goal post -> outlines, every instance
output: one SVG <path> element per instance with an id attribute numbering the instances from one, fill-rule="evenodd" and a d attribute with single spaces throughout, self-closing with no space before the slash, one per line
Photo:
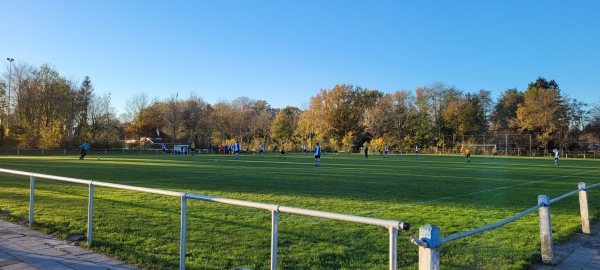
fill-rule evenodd
<path id="1" fill-rule="evenodd" d="M 496 150 L 497 152 L 497 145 L 495 144 L 463 144 L 460 148 L 465 150 L 468 149 L 472 155 L 492 155 Z"/>
<path id="2" fill-rule="evenodd" d="M 533 147 L 537 142 L 535 138 L 532 134 L 524 133 L 502 133 L 498 132 L 496 133 L 492 133 L 481 135 L 467 135 L 461 136 L 457 135 L 452 137 L 446 145 L 453 145 L 456 150 L 460 149 L 462 147 L 472 146 L 474 151 L 469 151 L 473 154 L 477 152 L 490 154 L 492 150 L 496 147 L 497 155 L 500 156 L 533 156 L 534 154 Z"/>

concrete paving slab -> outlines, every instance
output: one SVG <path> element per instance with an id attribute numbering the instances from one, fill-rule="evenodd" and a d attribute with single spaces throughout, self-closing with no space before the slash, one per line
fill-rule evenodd
<path id="1" fill-rule="evenodd" d="M 50 236 L 21 225 L 15 224 L 0 220 L 0 270 L 71 270 L 75 269 L 80 270 L 138 270 L 138 268 L 125 264 L 125 263 L 86 249 L 81 247 L 68 245 L 63 241 L 55 237 Z"/>
<path id="2" fill-rule="evenodd" d="M 560 245 L 554 245 L 554 255 L 555 265 L 536 265 L 531 267 L 532 270 L 600 270 L 600 220 L 591 225 L 591 234 L 587 234 L 579 233 L 571 237 L 569 241 Z"/>

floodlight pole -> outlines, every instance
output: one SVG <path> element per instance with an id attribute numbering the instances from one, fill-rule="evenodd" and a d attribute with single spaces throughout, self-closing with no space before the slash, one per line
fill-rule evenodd
<path id="1" fill-rule="evenodd" d="M 7 110 L 7 118 L 10 111 L 10 102 L 11 86 L 12 68 L 12 62 L 15 60 L 12 58 L 7 58 L 7 59 L 9 62 L 9 75 L 8 92 Z"/>
<path id="2" fill-rule="evenodd" d="M 529 135 L 530 149 L 529 148 L 530 152 L 530 157 L 532 157 L 532 137 L 530 133 Z"/>
<path id="3" fill-rule="evenodd" d="M 508 156 L 507 152 L 508 150 L 508 140 L 507 138 L 508 134 L 505 134 L 505 156 Z"/>

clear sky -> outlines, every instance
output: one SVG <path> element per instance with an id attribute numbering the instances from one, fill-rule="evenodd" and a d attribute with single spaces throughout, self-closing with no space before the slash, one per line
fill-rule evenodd
<path id="1" fill-rule="evenodd" d="M 336 84 L 344 83 L 389 93 L 399 90 L 413 91 L 418 87 L 443 82 L 465 92 L 476 92 L 482 89 L 491 90 L 495 100 L 505 89 L 516 88 L 521 91 L 540 76 L 558 83 L 564 95 L 591 103 L 600 103 L 600 51 L 600 1 L 509 0 L 505 1 L 373 1 L 338 0 L 266 1 L 235 0 L 226 1 L 74 0 L 0 0 L 0 52 L 5 70 L 9 70 L 6 57 L 38 67 L 45 63 L 52 64 L 64 77 L 80 82 L 89 74 L 97 94 L 110 93 L 113 106 L 122 114 L 126 100 L 144 91 L 149 97 L 164 100 L 178 94 L 179 98 L 186 98 L 193 94 L 212 104 L 222 100 L 231 100 L 243 96 L 258 100 L 266 100 L 272 107 L 281 108 L 289 105 L 304 108 L 308 100 L 322 89 L 330 89 Z"/>

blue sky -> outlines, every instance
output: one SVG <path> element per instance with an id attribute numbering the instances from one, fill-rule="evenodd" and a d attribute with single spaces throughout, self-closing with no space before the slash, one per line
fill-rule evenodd
<path id="1" fill-rule="evenodd" d="M 514 88 L 522 91 L 539 76 L 556 80 L 564 95 L 591 103 L 600 103 L 600 93 L 597 81 L 600 76 L 600 1 L 343 1 L 339 0 L 267 1 L 146 1 L 138 0 L 0 0 L 0 51 L 5 73 L 8 68 L 6 57 L 38 67 L 45 63 L 52 64 L 64 77 L 81 82 L 86 75 L 90 75 L 96 94 L 110 93 L 113 106 L 122 114 L 126 100 L 144 91 L 151 98 L 164 100 L 178 93 L 180 98 L 186 98 L 193 94 L 210 103 L 246 96 L 252 99 L 265 100 L 274 107 L 282 108 L 288 105 L 304 108 L 308 100 L 322 89 L 330 89 L 336 84 L 345 83 L 387 93 L 403 90 L 413 91 L 418 87 L 443 82 L 465 92 L 476 92 L 482 89 L 491 90 L 495 100 L 505 89 Z"/>

